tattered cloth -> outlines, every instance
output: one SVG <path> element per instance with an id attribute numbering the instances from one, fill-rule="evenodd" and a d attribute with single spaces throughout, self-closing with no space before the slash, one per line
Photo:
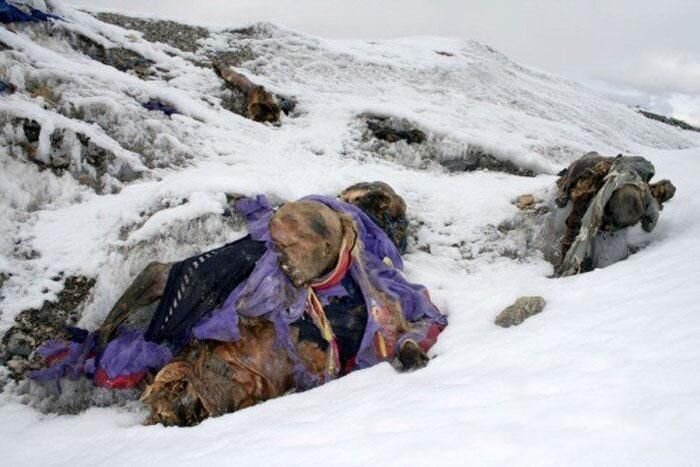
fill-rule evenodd
<path id="1" fill-rule="evenodd" d="M 655 173 L 654 165 L 642 157 L 618 156 L 614 160 L 603 185 L 591 201 L 581 221 L 581 226 L 577 236 L 568 250 L 561 264 L 559 275 L 563 277 L 577 274 L 581 271 L 584 261 L 592 255 L 594 240 L 603 223 L 606 205 L 615 191 L 625 185 L 633 185 L 639 188 L 642 193 L 645 212 L 642 218 L 642 228 L 649 233 L 654 229 L 659 216 L 660 206 L 650 191 L 648 183 Z"/>
<path id="2" fill-rule="evenodd" d="M 285 348 L 295 365 L 295 387 L 301 391 L 324 382 L 309 372 L 298 358 L 291 338 L 290 325 L 301 319 L 308 310 L 310 291 L 325 306 L 332 297 L 345 297 L 349 294 L 342 282 L 312 291 L 307 288 L 295 288 L 279 266 L 279 254 L 272 243 L 268 226 L 274 212 L 266 197 L 261 195 L 254 199 L 246 198 L 238 201 L 235 206 L 246 218 L 251 239 L 262 246 L 264 251 L 245 280 L 241 280 L 224 300 L 212 296 L 202 297 L 202 292 L 216 287 L 190 287 L 194 281 L 206 284 L 207 280 L 197 274 L 199 259 L 212 260 L 219 254 L 225 259 L 226 246 L 178 264 L 171 272 L 165 294 L 146 333 L 125 329 L 103 349 L 98 348 L 94 334 L 69 343 L 49 342 L 39 350 L 52 364 L 46 369 L 33 374 L 34 379 L 58 381 L 60 377 L 76 378 L 82 375 L 92 376 L 97 384 L 111 388 L 132 387 L 148 370 L 157 371 L 170 361 L 175 353 L 191 338 L 235 343 L 240 338 L 238 324 L 239 316 L 266 318 L 274 324 L 278 346 Z M 366 327 L 354 361 L 356 368 L 365 368 L 390 358 L 405 340 L 411 339 L 419 343 L 426 349 L 433 344 L 440 330 L 447 325 L 447 319 L 430 300 L 427 290 L 422 286 L 409 283 L 402 275 L 403 263 L 397 248 L 382 230 L 359 208 L 330 197 L 312 196 L 304 199 L 321 203 L 351 218 L 358 238 L 350 253 L 352 258 L 348 265 L 347 273 L 360 290 L 368 313 Z M 402 325 L 389 327 L 387 323 L 397 319 L 396 312 Z M 325 381 L 338 375 L 337 368 L 325 376 Z M 239 271 L 243 276 L 249 271 Z M 220 281 L 219 274 L 213 280 Z"/>

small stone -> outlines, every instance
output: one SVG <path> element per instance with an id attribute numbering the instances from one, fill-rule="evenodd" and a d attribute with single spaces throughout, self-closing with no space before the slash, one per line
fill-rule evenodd
<path id="1" fill-rule="evenodd" d="M 514 303 L 503 310 L 495 319 L 495 324 L 505 328 L 518 325 L 528 318 L 543 311 L 546 304 L 546 302 L 543 297 L 537 296 L 527 296 L 518 298 Z"/>
<path id="2" fill-rule="evenodd" d="M 523 210 L 527 210 L 533 208 L 535 205 L 535 197 L 531 194 L 524 194 L 517 197 L 515 205 L 518 209 Z"/>
<path id="3" fill-rule="evenodd" d="M 35 342 L 33 338 L 21 332 L 14 332 L 9 338 L 7 342 L 7 350 L 10 354 L 27 357 L 31 354 L 35 346 Z"/>
<path id="4" fill-rule="evenodd" d="M 6 363 L 7 368 L 15 375 L 24 375 L 29 368 L 29 364 L 25 358 L 19 357 L 14 357 Z"/>

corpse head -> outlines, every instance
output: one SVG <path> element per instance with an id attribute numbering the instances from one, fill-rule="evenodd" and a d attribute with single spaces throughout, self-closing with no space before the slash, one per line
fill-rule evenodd
<path id="1" fill-rule="evenodd" d="M 336 265 L 342 244 L 344 232 L 340 215 L 328 207 L 318 202 L 310 201 L 298 201 L 284 204 L 273 216 L 269 225 L 271 237 L 280 255 L 280 267 L 296 287 L 301 287 L 322 276 Z"/>
<path id="2" fill-rule="evenodd" d="M 653 197 L 655 198 L 660 205 L 668 201 L 675 195 L 676 187 L 668 179 L 664 179 L 660 181 L 649 185 L 649 187 Z"/>
<path id="3" fill-rule="evenodd" d="M 401 253 L 405 253 L 407 245 L 407 230 L 406 207 L 405 201 L 386 183 L 377 181 L 369 183 L 365 182 L 356 184 L 349 187 L 340 194 L 340 198 L 347 203 L 355 205 L 371 217 L 374 222 L 389 236 Z"/>
<path id="4" fill-rule="evenodd" d="M 605 207 L 605 217 L 604 224 L 610 230 L 617 230 L 634 225 L 640 221 L 644 215 L 646 208 L 644 202 L 644 197 L 641 189 L 635 185 L 629 184 L 621 187 L 614 191 Z"/>

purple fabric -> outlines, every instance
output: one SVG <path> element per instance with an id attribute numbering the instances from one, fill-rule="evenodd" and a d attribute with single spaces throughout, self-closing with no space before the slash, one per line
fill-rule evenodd
<path id="1" fill-rule="evenodd" d="M 249 316 L 265 316 L 274 323 L 277 335 L 277 344 L 285 348 L 294 359 L 296 354 L 289 332 L 289 325 L 303 315 L 305 309 L 307 290 L 296 288 L 278 266 L 278 256 L 270 237 L 268 225 L 274 211 L 265 196 L 259 195 L 255 199 L 247 198 L 238 201 L 235 207 L 246 216 L 250 235 L 254 239 L 267 242 L 268 251 L 258 262 L 249 279 L 234 290 L 222 306 L 192 329 L 196 338 L 234 341 L 238 339 L 238 315 Z M 321 203 L 336 211 L 352 217 L 358 230 L 358 234 L 363 246 L 361 255 L 362 267 L 354 260 L 349 273 L 360 286 L 368 311 L 368 322 L 356 360 L 360 368 L 369 367 L 379 362 L 373 343 L 374 334 L 380 327 L 369 311 L 378 304 L 378 297 L 373 296 L 363 277 L 367 273 L 369 284 L 392 299 L 399 302 L 405 317 L 409 322 L 425 319 L 443 326 L 447 324 L 446 318 L 430 301 L 424 287 L 410 283 L 402 276 L 403 263 L 399 251 L 383 230 L 358 208 L 334 198 L 319 196 L 310 196 L 302 199 Z M 343 295 L 344 289 L 335 287 L 319 294 L 323 304 L 334 294 Z M 384 263 L 384 257 L 391 259 L 393 267 Z"/>
<path id="2" fill-rule="evenodd" d="M 97 350 L 97 344 L 95 334 L 91 332 L 83 342 L 66 342 L 51 340 L 43 344 L 37 349 L 37 353 L 44 358 L 55 356 L 65 352 L 65 356 L 61 358 L 49 367 L 45 369 L 35 371 L 30 375 L 34 380 L 45 381 L 52 380 L 57 381 L 63 377 L 74 380 L 85 374 L 91 375 L 94 371 L 94 361 Z"/>
<path id="3" fill-rule="evenodd" d="M 111 379 L 115 378 L 121 375 L 128 375 L 138 373 L 148 369 L 158 370 L 171 361 L 173 357 L 172 353 L 167 346 L 154 343 L 145 340 L 142 332 L 133 330 L 123 330 L 119 336 L 108 344 L 101 355 L 98 366 L 104 370 Z"/>
<path id="4" fill-rule="evenodd" d="M 353 262 L 350 272 L 354 280 L 360 285 L 368 311 L 368 323 L 356 359 L 359 368 L 365 368 L 380 362 L 374 347 L 374 336 L 380 327 L 370 310 L 379 304 L 378 297 L 372 296 L 368 287 L 364 285 L 363 275 L 367 274 L 370 284 L 385 294 L 391 299 L 399 302 L 406 321 L 415 322 L 423 320 L 445 326 L 447 325 L 447 319 L 429 299 L 426 289 L 422 286 L 410 283 L 402 276 L 403 262 L 395 245 L 381 228 L 368 217 L 361 209 L 337 199 L 314 195 L 303 199 L 322 203 L 338 212 L 351 215 L 358 229 L 358 234 L 363 245 L 362 258 L 362 268 Z M 428 326 L 421 325 L 411 330 L 411 334 L 420 333 L 421 328 L 427 331 Z M 382 261 L 385 257 L 391 260 L 393 268 Z"/>
<path id="5" fill-rule="evenodd" d="M 238 326 L 239 316 L 264 317 L 273 322 L 276 333 L 276 345 L 286 350 L 295 364 L 294 376 L 296 387 L 301 390 L 319 385 L 322 381 L 306 369 L 297 355 L 290 333 L 290 324 L 302 317 L 305 310 L 308 291 L 304 288 L 297 289 L 279 267 L 279 256 L 272 242 L 268 225 L 274 211 L 264 194 L 253 198 L 243 198 L 236 203 L 236 208 L 245 216 L 252 239 L 266 242 L 267 251 L 258 261 L 248 279 L 235 288 L 222 305 L 192 327 L 192 335 L 198 339 L 234 342 L 240 338 Z M 407 322 L 419 322 L 407 334 L 420 336 L 429 327 L 425 323 L 447 324 L 446 318 L 430 301 L 424 287 L 410 283 L 402 276 L 403 262 L 395 245 L 384 232 L 360 209 L 336 199 L 322 196 L 311 196 L 303 199 L 322 203 L 338 212 L 351 216 L 355 223 L 361 243 L 359 257 L 354 256 L 349 272 L 360 288 L 368 310 L 367 324 L 356 360 L 359 368 L 370 367 L 379 361 L 374 346 L 374 335 L 380 328 L 370 310 L 380 305 L 381 295 L 399 303 Z M 166 346 L 146 341 L 140 331 L 123 331 L 118 338 L 109 343 L 99 357 L 98 364 L 112 378 L 149 369 L 158 370 L 173 359 L 172 351 Z M 96 335 L 91 332 L 83 342 L 60 343 L 48 342 L 39 352 L 47 357 L 61 351 L 67 352 L 67 357 L 46 369 L 32 374 L 35 379 L 51 380 L 66 376 L 74 379 L 81 375 L 95 373 Z M 330 297 L 347 295 L 347 291 L 340 285 L 318 293 L 320 300 L 326 303 Z M 386 265 L 384 258 L 390 259 L 394 266 Z"/>

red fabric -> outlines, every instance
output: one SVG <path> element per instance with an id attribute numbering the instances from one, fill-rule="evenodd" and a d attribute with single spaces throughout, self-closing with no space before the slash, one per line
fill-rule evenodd
<path id="1" fill-rule="evenodd" d="M 62 360 L 67 356 L 69 352 L 68 348 L 64 349 L 51 355 L 45 358 L 45 366 L 48 367 L 52 366 L 55 363 Z"/>
<path id="2" fill-rule="evenodd" d="M 439 335 L 445 327 L 432 323 L 429 328 L 425 338 L 419 342 L 419 345 L 424 352 L 427 352 L 436 342 Z"/>
<path id="3" fill-rule="evenodd" d="M 97 386 L 104 387 L 110 389 L 130 389 L 136 387 L 144 377 L 146 373 L 145 371 L 140 372 L 127 375 L 121 375 L 115 378 L 110 378 L 104 369 L 99 369 L 95 375 L 94 381 Z"/>
<path id="4" fill-rule="evenodd" d="M 317 291 L 322 291 L 335 286 L 340 283 L 345 276 L 351 264 L 352 258 L 351 250 L 347 248 L 340 252 L 339 260 L 333 272 L 325 279 L 321 282 L 312 284 L 312 288 Z"/>

